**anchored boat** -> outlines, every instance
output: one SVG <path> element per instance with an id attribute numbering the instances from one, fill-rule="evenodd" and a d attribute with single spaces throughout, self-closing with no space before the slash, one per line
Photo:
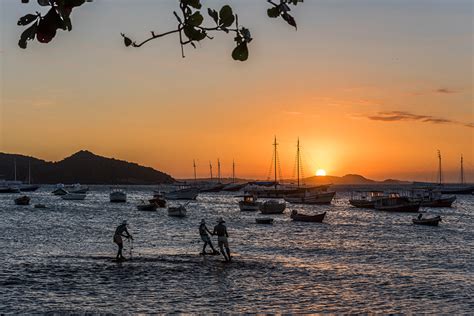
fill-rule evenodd
<path id="1" fill-rule="evenodd" d="M 239 207 L 241 211 L 257 211 L 260 209 L 261 203 L 262 202 L 257 202 L 257 197 L 253 195 L 249 194 L 246 194 L 242 196 L 243 198 L 243 200 L 239 201 Z"/>
<path id="2" fill-rule="evenodd" d="M 263 214 L 282 214 L 286 208 L 286 204 L 285 202 L 281 203 L 276 200 L 269 200 L 264 202 L 264 203 L 260 205 L 260 212 Z"/>
<path id="3" fill-rule="evenodd" d="M 311 222 L 316 222 L 320 223 L 324 220 L 326 213 L 326 212 L 319 214 L 313 215 L 299 214 L 297 210 L 293 210 L 290 217 L 294 220 L 292 221 Z"/>

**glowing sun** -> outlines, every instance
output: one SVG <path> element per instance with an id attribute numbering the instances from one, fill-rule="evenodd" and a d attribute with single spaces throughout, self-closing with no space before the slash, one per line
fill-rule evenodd
<path id="1" fill-rule="evenodd" d="M 326 171 L 323 169 L 318 169 L 316 172 L 316 176 L 326 176 Z"/>

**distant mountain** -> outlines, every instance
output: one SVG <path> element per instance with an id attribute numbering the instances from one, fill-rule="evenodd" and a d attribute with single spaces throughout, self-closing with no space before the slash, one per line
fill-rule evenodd
<path id="1" fill-rule="evenodd" d="M 312 185 L 332 184 L 345 185 L 352 185 L 356 184 L 359 185 L 382 184 L 406 184 L 410 182 L 391 179 L 389 179 L 382 181 L 377 181 L 366 178 L 360 175 L 354 174 L 348 174 L 341 177 L 333 176 L 315 176 L 307 178 L 303 181 L 307 184 Z"/>
<path id="2" fill-rule="evenodd" d="M 94 184 L 148 184 L 171 183 L 175 180 L 169 175 L 149 167 L 141 166 L 135 163 L 99 156 L 84 150 L 76 153 L 69 157 L 57 162 L 49 162 L 32 157 L 4 153 L 0 153 L 0 177 L 11 181 L 14 177 L 14 161 L 16 161 L 17 169 L 17 180 L 27 181 L 28 176 L 28 165 L 30 162 L 32 182 L 42 184 L 71 183 Z"/>

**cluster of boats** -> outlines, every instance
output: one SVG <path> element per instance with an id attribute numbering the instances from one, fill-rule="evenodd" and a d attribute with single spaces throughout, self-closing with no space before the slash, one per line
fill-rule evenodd
<path id="1" fill-rule="evenodd" d="M 399 192 L 386 192 L 377 190 L 367 191 L 357 191 L 352 193 L 349 203 L 353 206 L 359 208 L 363 208 L 374 209 L 383 211 L 406 212 L 418 212 L 420 207 L 451 207 L 453 203 L 456 199 L 456 195 L 445 196 L 439 189 L 429 188 L 414 188 L 402 194 Z"/>

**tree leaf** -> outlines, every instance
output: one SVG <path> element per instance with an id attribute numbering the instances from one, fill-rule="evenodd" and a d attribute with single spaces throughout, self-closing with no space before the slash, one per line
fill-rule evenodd
<path id="1" fill-rule="evenodd" d="M 226 5 L 222 7 L 219 13 L 220 21 L 220 25 L 224 27 L 229 27 L 234 23 L 235 19 L 232 9 L 229 5 Z"/>
<path id="2" fill-rule="evenodd" d="M 186 25 L 183 29 L 184 32 L 188 39 L 192 41 L 199 41 L 203 40 L 206 36 L 206 33 L 203 31 L 197 29 L 192 26 L 188 25 Z"/>
<path id="3" fill-rule="evenodd" d="M 203 17 L 199 11 L 195 11 L 191 16 L 189 16 L 187 21 L 190 25 L 197 26 L 201 25 L 203 21 Z"/>
<path id="4" fill-rule="evenodd" d="M 190 6 L 196 9 L 200 9 L 201 7 L 201 5 L 200 0 L 181 0 L 182 3 L 187 6 Z"/>
<path id="5" fill-rule="evenodd" d="M 27 25 L 34 21 L 38 18 L 38 16 L 34 14 L 28 14 L 22 17 L 18 20 L 17 25 L 21 25 L 22 26 Z"/>
<path id="6" fill-rule="evenodd" d="M 279 16 L 280 15 L 280 11 L 278 6 L 277 6 L 267 9 L 267 15 L 271 18 L 275 18 Z"/>
<path id="7" fill-rule="evenodd" d="M 208 8 L 208 13 L 215 22 L 217 24 L 218 24 L 219 16 L 218 17 L 218 12 L 215 10 Z"/>
<path id="8" fill-rule="evenodd" d="M 38 27 L 36 23 L 34 24 L 33 24 L 24 31 L 23 32 L 20 37 L 19 43 L 18 43 L 21 48 L 25 49 L 27 46 L 27 42 L 28 40 L 32 40 L 34 39 L 37 32 Z"/>
<path id="9" fill-rule="evenodd" d="M 246 61 L 248 58 L 248 53 L 249 55 L 248 48 L 246 42 L 242 42 L 235 47 L 232 53 L 232 58 L 235 60 L 242 61 Z"/>
<path id="10" fill-rule="evenodd" d="M 289 24 L 294 27 L 297 28 L 296 22 L 294 18 L 289 14 L 287 12 L 283 12 L 281 15 L 284 20 Z"/>

